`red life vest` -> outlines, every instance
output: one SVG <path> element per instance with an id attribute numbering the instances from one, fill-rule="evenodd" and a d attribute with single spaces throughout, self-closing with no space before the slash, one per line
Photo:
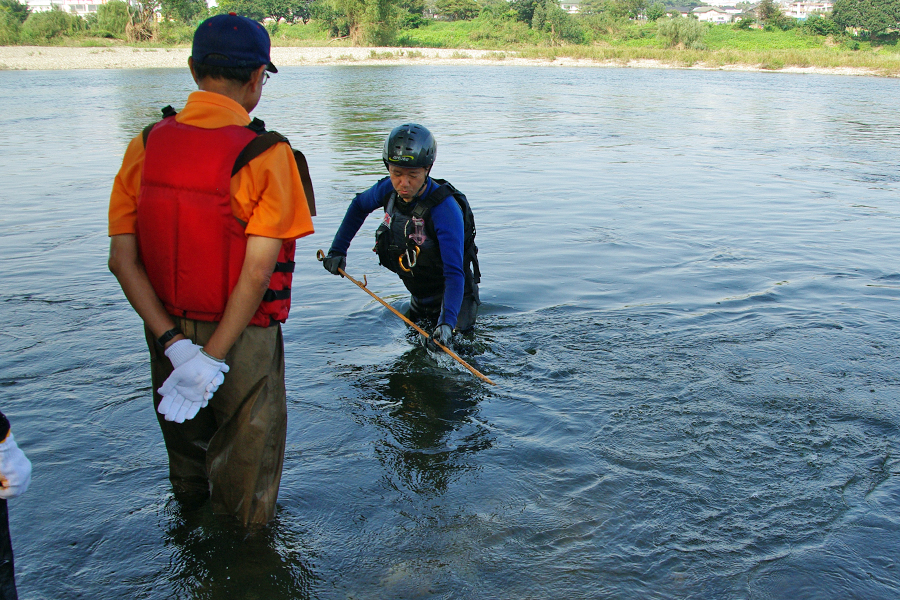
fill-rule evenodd
<path id="1" fill-rule="evenodd" d="M 237 282 L 243 265 L 246 248 L 245 225 L 232 213 L 230 183 L 235 162 L 243 149 L 258 136 L 258 131 L 234 125 L 216 129 L 205 129 L 177 122 L 173 116 L 156 123 L 147 137 L 145 159 L 137 208 L 137 236 L 141 258 L 153 288 L 170 314 L 203 321 L 220 321 L 229 297 Z M 266 327 L 275 322 L 284 322 L 289 314 L 295 240 L 283 242 L 268 289 L 249 325 Z"/>

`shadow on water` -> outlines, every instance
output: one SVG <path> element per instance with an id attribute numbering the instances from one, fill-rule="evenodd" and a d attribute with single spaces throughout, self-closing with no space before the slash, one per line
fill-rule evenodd
<path id="1" fill-rule="evenodd" d="M 311 588 L 318 580 L 309 563 L 310 553 L 300 539 L 300 535 L 281 511 L 278 518 L 267 528 L 251 531 L 212 514 L 208 504 L 196 510 L 187 510 L 173 500 L 169 505 L 173 510 L 166 534 L 166 545 L 173 549 L 170 560 L 171 570 L 166 574 L 173 589 L 173 597 L 188 600 L 240 599 L 245 600 L 300 600 L 312 598 Z"/>

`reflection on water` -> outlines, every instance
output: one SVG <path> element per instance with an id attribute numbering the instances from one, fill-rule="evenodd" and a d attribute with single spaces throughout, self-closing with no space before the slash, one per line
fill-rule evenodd
<path id="1" fill-rule="evenodd" d="M 299 539 L 297 533 L 286 528 L 282 520 L 277 518 L 273 526 L 257 531 L 248 531 L 238 526 L 233 526 L 212 514 L 207 507 L 187 513 L 175 504 L 166 535 L 166 545 L 172 548 L 171 571 L 164 576 L 173 586 L 173 597 L 188 600 L 204 600 L 222 598 L 239 598 L 249 600 L 301 600 L 311 598 L 310 587 L 316 578 L 307 563 L 310 559 L 309 552 Z"/>
<path id="2" fill-rule="evenodd" d="M 376 452 L 385 469 L 383 475 L 391 480 L 387 485 L 426 497 L 438 496 L 446 491 L 448 484 L 460 474 L 477 469 L 477 462 L 473 454 L 491 447 L 491 434 L 479 420 L 478 401 L 485 396 L 483 386 L 470 381 L 447 377 L 434 367 L 434 359 L 422 348 L 416 348 L 404 354 L 391 365 L 375 374 L 367 373 L 363 370 L 353 373 L 354 386 L 358 387 L 360 418 L 371 421 L 384 433 L 376 448 Z"/>
<path id="3" fill-rule="evenodd" d="M 354 175 L 382 175 L 383 169 L 379 167 L 379 161 L 373 161 L 373 154 L 379 156 L 381 147 L 388 132 L 401 121 L 410 119 L 409 107 L 418 106 L 414 90 L 402 90 L 394 86 L 394 77 L 390 69 L 374 82 L 366 71 L 350 67 L 343 69 L 342 76 L 328 79 L 325 94 L 332 100 L 329 104 L 329 118 L 321 126 L 327 128 L 331 136 L 330 150 L 340 161 L 342 170 Z M 366 98 L 366 102 L 360 102 L 359 98 Z"/>

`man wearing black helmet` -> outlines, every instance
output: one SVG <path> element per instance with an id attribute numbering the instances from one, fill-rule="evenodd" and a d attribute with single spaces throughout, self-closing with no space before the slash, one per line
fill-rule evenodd
<path id="1" fill-rule="evenodd" d="M 453 331 L 467 331 L 474 326 L 479 303 L 478 290 L 480 274 L 474 241 L 475 233 L 474 218 L 465 196 L 446 181 L 433 179 L 429 176 L 436 157 L 436 142 L 430 131 L 419 124 L 404 124 L 394 129 L 386 139 L 383 150 L 383 161 L 390 174 L 353 199 L 337 232 L 324 263 L 324 268 L 334 274 L 345 268 L 347 251 L 352 240 L 369 214 L 380 208 L 384 210 L 384 218 L 376 233 L 375 249 L 381 265 L 398 274 L 411 294 L 410 318 L 434 317 L 437 324 L 431 336 L 445 345 L 450 342 Z"/>

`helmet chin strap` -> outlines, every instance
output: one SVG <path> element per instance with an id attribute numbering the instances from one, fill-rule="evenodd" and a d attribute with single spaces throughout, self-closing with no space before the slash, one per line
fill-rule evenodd
<path id="1" fill-rule="evenodd" d="M 413 196 L 413 199 L 417 198 L 422 192 L 427 187 L 429 179 L 430 167 L 429 170 L 426 174 L 426 177 L 422 185 L 416 192 Z"/>

